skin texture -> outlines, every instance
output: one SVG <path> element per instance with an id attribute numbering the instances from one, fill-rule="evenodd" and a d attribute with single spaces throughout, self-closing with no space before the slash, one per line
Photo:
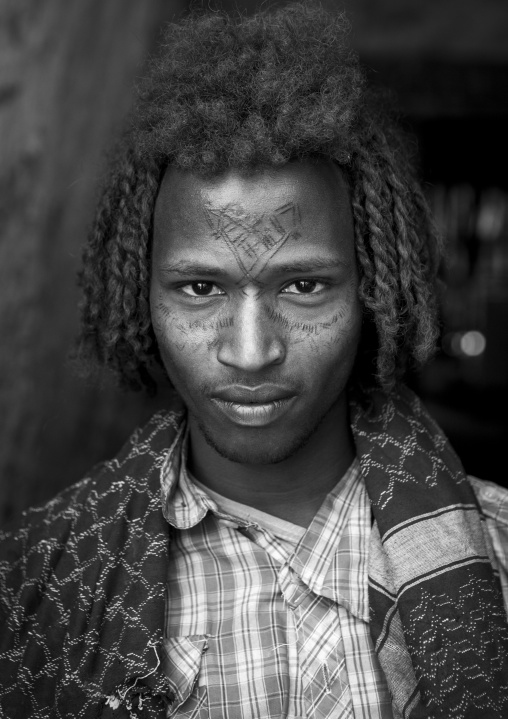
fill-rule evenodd
<path id="1" fill-rule="evenodd" d="M 337 167 L 325 161 L 291 163 L 280 169 L 263 170 L 247 176 L 232 171 L 209 180 L 171 168 L 166 172 L 156 204 L 150 299 L 153 325 L 167 374 L 188 407 L 190 428 L 189 469 L 206 485 L 231 498 L 306 526 L 352 460 L 354 451 L 349 427 L 345 389 L 353 367 L 361 329 L 361 307 L 357 296 L 358 282 L 350 201 L 344 179 Z M 267 403 L 259 393 L 264 390 L 282 400 L 277 405 Z"/>

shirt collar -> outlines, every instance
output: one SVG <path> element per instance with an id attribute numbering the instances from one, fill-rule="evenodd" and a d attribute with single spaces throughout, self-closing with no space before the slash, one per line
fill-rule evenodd
<path id="1" fill-rule="evenodd" d="M 327 597 L 344 606 L 354 615 L 368 623 L 369 617 L 368 592 L 368 549 L 370 533 L 370 505 L 362 478 L 359 462 L 356 458 L 344 476 L 332 491 L 328 494 L 290 560 L 289 565 L 315 594 Z M 210 510 L 215 514 L 222 515 L 215 501 L 191 481 L 186 468 L 188 447 L 188 423 L 184 420 L 166 456 L 161 469 L 161 494 L 163 515 L 171 526 L 178 529 L 187 529 L 197 525 Z"/>
<path id="2" fill-rule="evenodd" d="M 188 448 L 188 424 L 186 418 L 182 423 L 173 443 L 169 449 L 161 468 L 161 494 L 163 515 L 170 525 L 178 529 L 187 529 L 196 525 L 204 518 L 210 509 L 216 509 L 216 505 L 207 495 L 194 485 L 190 479 L 186 468 Z"/>

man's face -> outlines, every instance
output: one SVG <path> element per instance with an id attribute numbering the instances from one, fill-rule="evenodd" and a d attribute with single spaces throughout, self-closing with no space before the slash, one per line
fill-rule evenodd
<path id="1" fill-rule="evenodd" d="M 360 335 L 361 320 L 351 207 L 346 185 L 339 169 L 328 163 L 301 162 L 247 176 L 232 171 L 210 180 L 170 168 L 164 177 L 155 209 L 151 285 L 151 316 L 161 355 L 172 383 L 188 407 L 192 432 L 200 432 L 214 449 L 228 459 L 248 465 L 282 461 L 302 447 L 330 410 L 345 402 L 344 390 L 351 372 Z"/>

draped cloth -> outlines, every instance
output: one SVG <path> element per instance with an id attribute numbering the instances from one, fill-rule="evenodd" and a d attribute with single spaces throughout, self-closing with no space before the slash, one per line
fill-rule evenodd
<path id="1" fill-rule="evenodd" d="M 379 391 L 357 395 L 351 402 L 352 428 L 362 473 L 371 502 L 374 521 L 370 543 L 369 566 L 369 594 L 371 634 L 391 691 L 396 712 L 406 719 L 429 717 L 436 719 L 500 719 L 508 717 L 508 628 L 499 579 L 494 574 L 485 537 L 485 525 L 473 491 L 461 465 L 449 442 L 412 392 L 403 387 L 389 397 Z"/>
<path id="2" fill-rule="evenodd" d="M 170 545 L 169 527 L 161 511 L 161 467 L 186 415 L 179 404 L 154 416 L 143 429 L 136 431 L 116 458 L 95 468 L 90 476 L 42 507 L 30 510 L 16 528 L 0 532 L 0 716 L 51 719 L 56 716 L 111 719 L 163 719 L 172 696 L 161 665 L 165 591 Z M 470 486 L 448 442 L 411 393 L 403 389 L 392 397 L 376 394 L 354 398 L 351 404 L 352 429 L 375 520 L 370 547 L 370 596 L 372 636 L 393 697 L 396 714 L 411 719 L 429 716 L 439 719 L 498 719 L 508 717 L 507 628 L 500 587 L 489 562 L 480 513 Z"/>

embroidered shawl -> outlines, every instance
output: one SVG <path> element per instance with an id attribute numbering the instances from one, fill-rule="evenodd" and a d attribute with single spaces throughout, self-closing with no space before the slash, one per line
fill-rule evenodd
<path id="1" fill-rule="evenodd" d="M 494 576 L 485 539 L 486 530 L 474 493 L 458 459 L 443 433 L 423 408 L 418 398 L 406 388 L 400 388 L 398 394 L 388 398 L 380 393 L 373 393 L 352 403 L 351 417 L 354 438 L 375 521 L 371 537 L 369 561 L 369 597 L 372 637 L 398 712 L 406 719 L 431 716 L 435 719 L 501 719 L 508 716 L 508 628 L 499 579 Z"/>
<path id="2" fill-rule="evenodd" d="M 170 527 L 162 516 L 160 497 L 160 469 L 183 416 L 180 410 L 156 414 L 144 429 L 135 433 L 117 457 L 95 469 L 89 477 L 64 492 L 43 508 L 30 510 L 16 529 L 0 533 L 0 719 L 48 718 L 162 719 L 172 698 L 160 664 Z M 476 500 L 446 439 L 408 390 L 389 398 L 378 394 L 352 402 L 352 428 L 375 519 L 371 540 L 370 581 L 371 626 L 377 652 L 392 692 L 396 714 L 413 719 L 427 716 L 501 719 L 508 716 L 507 629 L 500 588 L 489 562 Z"/>

